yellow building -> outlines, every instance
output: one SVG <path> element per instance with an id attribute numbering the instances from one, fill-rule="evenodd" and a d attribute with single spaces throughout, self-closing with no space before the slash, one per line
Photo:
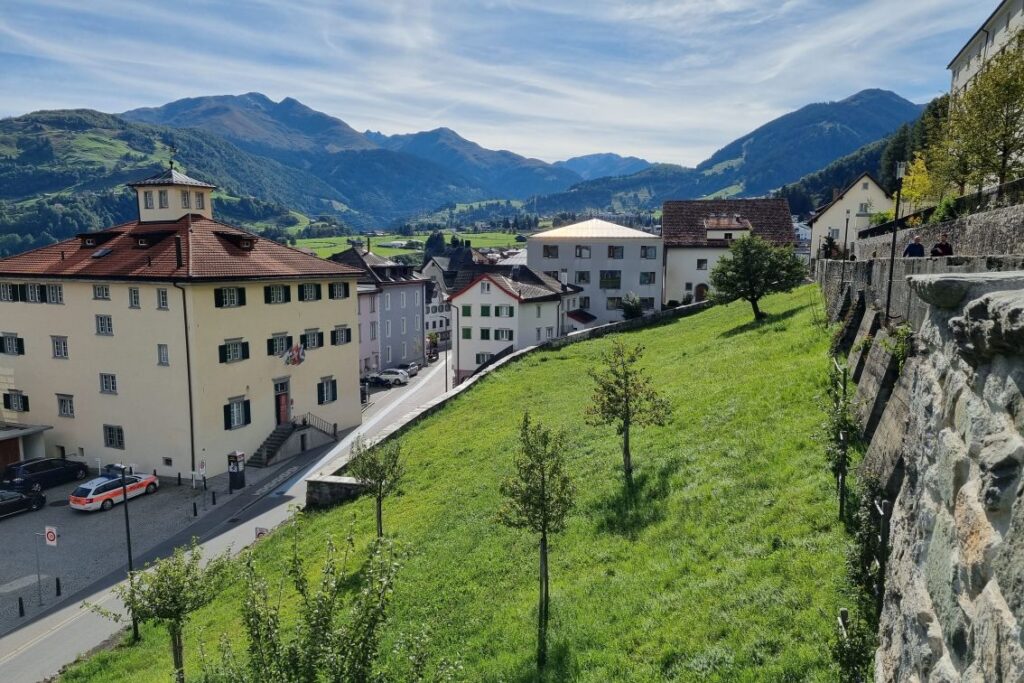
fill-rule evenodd
<path id="1" fill-rule="evenodd" d="M 337 431 L 357 425 L 361 418 L 358 372 L 356 269 L 323 260 L 212 219 L 212 187 L 171 169 L 136 184 L 140 219 L 0 260 L 0 424 L 50 426 L 43 434 L 46 455 L 83 459 L 90 464 L 120 462 L 165 475 L 203 470 L 209 477 L 227 470 L 227 453 L 238 451 L 264 460 L 276 454 L 264 442 L 292 450 L 324 442 Z"/>
<path id="2" fill-rule="evenodd" d="M 860 258 L 870 258 L 871 254 L 860 254 L 857 249 L 857 239 L 859 231 L 870 227 L 873 214 L 892 209 L 892 199 L 871 174 L 865 172 L 841 192 L 837 193 L 831 202 L 815 210 L 814 216 L 807 222 L 812 230 L 811 244 L 813 259 L 831 257 L 823 252 L 827 237 L 832 237 L 840 253 L 846 240 L 850 253 Z M 849 219 L 849 228 L 847 231 L 847 219 Z"/>

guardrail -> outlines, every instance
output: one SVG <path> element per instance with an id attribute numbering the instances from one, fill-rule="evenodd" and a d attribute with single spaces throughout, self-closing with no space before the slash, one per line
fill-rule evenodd
<path id="1" fill-rule="evenodd" d="M 310 426 L 333 438 L 337 439 L 338 433 L 337 423 L 332 423 L 311 413 L 307 412 L 300 420 L 301 424 Z"/>

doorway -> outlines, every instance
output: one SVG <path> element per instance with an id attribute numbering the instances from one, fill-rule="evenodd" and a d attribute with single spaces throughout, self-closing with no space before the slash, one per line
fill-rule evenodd
<path id="1" fill-rule="evenodd" d="M 709 288 L 706 284 L 698 284 L 695 290 L 695 302 L 700 302 L 706 300 Z"/>
<path id="2" fill-rule="evenodd" d="M 274 393 L 275 407 L 276 425 L 280 426 L 289 422 L 291 418 L 290 411 L 290 384 L 288 379 L 274 380 Z"/>

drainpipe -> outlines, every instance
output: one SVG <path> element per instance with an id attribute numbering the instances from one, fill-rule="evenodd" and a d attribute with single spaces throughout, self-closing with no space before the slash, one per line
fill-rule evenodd
<path id="1" fill-rule="evenodd" d="M 189 420 L 191 460 L 191 471 L 196 471 L 196 451 L 194 417 L 193 402 L 194 404 L 191 364 L 190 340 L 189 331 L 189 320 L 186 301 L 186 290 L 176 282 L 172 285 L 181 292 L 185 341 Z M 179 258 L 179 264 L 181 263 L 180 248 L 180 238 L 176 238 L 177 242 Z"/>

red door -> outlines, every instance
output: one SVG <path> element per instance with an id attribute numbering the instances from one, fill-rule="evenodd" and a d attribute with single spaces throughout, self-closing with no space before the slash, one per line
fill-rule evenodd
<path id="1" fill-rule="evenodd" d="M 289 395 L 286 393 L 276 394 L 277 410 L 277 425 L 286 424 L 289 420 Z"/>

